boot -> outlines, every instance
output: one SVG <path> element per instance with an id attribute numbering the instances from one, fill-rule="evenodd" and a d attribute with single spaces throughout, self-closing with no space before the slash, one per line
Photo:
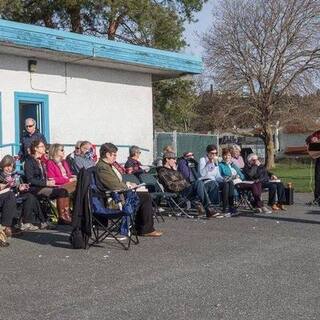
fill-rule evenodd
<path id="1" fill-rule="evenodd" d="M 61 224 L 71 224 L 71 220 L 69 204 L 69 198 L 67 197 L 65 198 L 58 198 L 57 201 L 57 207 L 59 218 L 58 223 Z"/>

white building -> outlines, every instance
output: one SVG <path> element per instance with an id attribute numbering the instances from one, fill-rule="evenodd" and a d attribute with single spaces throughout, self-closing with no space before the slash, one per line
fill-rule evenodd
<path id="1" fill-rule="evenodd" d="M 49 142 L 59 142 L 71 146 L 78 140 L 88 140 L 98 145 L 108 141 L 120 146 L 120 160 L 125 161 L 128 151 L 127 146 L 134 144 L 146 150 L 142 155 L 142 163 L 151 163 L 153 152 L 152 81 L 167 78 L 178 77 L 185 74 L 196 74 L 202 71 L 201 59 L 176 53 L 120 43 L 100 38 L 81 35 L 37 26 L 18 23 L 0 19 L 0 156 L 17 152 L 26 116 L 37 119 L 38 127 L 45 135 Z"/>

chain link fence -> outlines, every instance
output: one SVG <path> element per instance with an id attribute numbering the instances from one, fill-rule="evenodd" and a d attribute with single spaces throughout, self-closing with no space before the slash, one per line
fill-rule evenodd
<path id="1" fill-rule="evenodd" d="M 264 159 L 265 155 L 265 148 L 263 142 L 260 138 L 239 136 L 226 133 L 203 134 L 187 133 L 180 133 L 175 131 L 171 132 L 154 132 L 154 160 L 162 157 L 163 148 L 168 145 L 172 145 L 178 156 L 180 156 L 187 151 L 192 151 L 194 154 L 197 161 L 205 154 L 206 146 L 210 144 L 215 144 L 219 150 L 220 147 L 229 146 L 233 144 L 237 144 L 243 148 L 251 148 L 253 152 L 257 154 L 260 158 Z"/>

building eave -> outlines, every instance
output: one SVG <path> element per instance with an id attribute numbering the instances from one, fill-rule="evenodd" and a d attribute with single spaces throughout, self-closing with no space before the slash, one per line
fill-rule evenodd
<path id="1" fill-rule="evenodd" d="M 168 78 L 188 74 L 192 75 L 201 73 L 203 70 L 203 66 L 201 58 L 178 53 L 112 41 L 106 39 L 32 25 L 24 24 L 0 19 L 0 52 L 4 53 L 8 52 L 13 54 L 31 57 L 48 59 L 93 65 L 124 69 L 151 73 L 154 78 Z"/>

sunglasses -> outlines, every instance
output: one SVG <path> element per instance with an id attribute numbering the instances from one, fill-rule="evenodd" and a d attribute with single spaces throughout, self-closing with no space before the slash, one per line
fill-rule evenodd
<path id="1" fill-rule="evenodd" d="M 64 149 L 59 149 L 59 151 L 64 152 Z"/>
<path id="2" fill-rule="evenodd" d="M 209 154 L 217 154 L 217 151 L 210 151 Z"/>
<path id="3" fill-rule="evenodd" d="M 35 125 L 25 125 L 26 128 L 30 128 L 34 126 Z"/>

